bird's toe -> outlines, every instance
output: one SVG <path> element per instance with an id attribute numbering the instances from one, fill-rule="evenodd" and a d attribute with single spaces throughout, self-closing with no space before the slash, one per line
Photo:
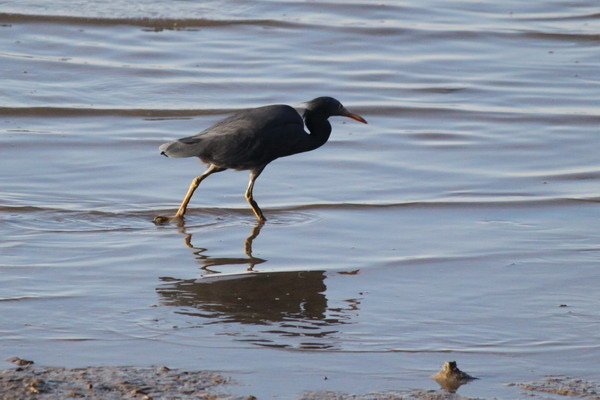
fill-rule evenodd
<path id="1" fill-rule="evenodd" d="M 157 225 L 163 225 L 169 223 L 172 219 L 172 217 L 162 216 L 156 216 L 153 221 Z"/>
<path id="2" fill-rule="evenodd" d="M 170 223 L 174 223 L 178 226 L 183 226 L 185 222 L 183 216 L 175 215 L 173 216 L 156 216 L 153 221 L 155 225 L 165 225 Z"/>

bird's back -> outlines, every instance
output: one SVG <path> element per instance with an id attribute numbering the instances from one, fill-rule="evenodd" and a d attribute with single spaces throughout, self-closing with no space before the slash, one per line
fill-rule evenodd
<path id="1" fill-rule="evenodd" d="M 304 130 L 304 123 L 302 118 L 294 108 L 286 105 L 272 105 L 263 107 L 245 110 L 237 113 L 219 122 L 199 134 L 163 144 L 160 148 L 161 153 L 170 157 L 199 157 L 205 162 L 224 168 L 241 169 L 251 169 L 264 165 L 277 158 L 289 154 L 307 134 Z"/>

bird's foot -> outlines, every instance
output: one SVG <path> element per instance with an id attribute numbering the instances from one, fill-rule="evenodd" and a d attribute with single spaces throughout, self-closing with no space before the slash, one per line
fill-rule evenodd
<path id="1" fill-rule="evenodd" d="M 183 218 L 179 216 L 175 215 L 176 216 L 156 216 L 153 221 L 156 225 L 164 225 L 174 221 L 178 224 L 180 224 L 183 222 Z"/>
<path id="2" fill-rule="evenodd" d="M 153 221 L 156 225 L 163 225 L 168 223 L 171 221 L 172 217 L 164 216 L 156 216 Z"/>

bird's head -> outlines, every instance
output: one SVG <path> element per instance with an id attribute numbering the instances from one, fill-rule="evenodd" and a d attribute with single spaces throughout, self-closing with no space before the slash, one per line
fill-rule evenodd
<path id="1" fill-rule="evenodd" d="M 330 97 L 319 97 L 305 103 L 306 109 L 305 114 L 308 113 L 319 115 L 326 119 L 331 116 L 344 116 L 366 124 L 367 122 L 364 118 L 357 114 L 352 113 L 345 108 L 337 99 Z"/>

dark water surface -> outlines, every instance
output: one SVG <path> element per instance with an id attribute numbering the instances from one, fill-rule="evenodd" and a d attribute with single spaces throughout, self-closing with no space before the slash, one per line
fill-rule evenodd
<path id="1" fill-rule="evenodd" d="M 0 3 L 0 360 L 15 354 L 46 365 L 154 365 L 225 371 L 240 384 L 231 390 L 272 398 L 292 398 L 306 390 L 341 390 L 360 393 L 377 390 L 438 387 L 430 378 L 443 361 L 456 360 L 461 368 L 481 379 L 459 389 L 460 395 L 505 398 L 522 396 L 509 382 L 560 374 L 597 379 L 600 337 L 600 10 L 597 1 L 494 1 L 310 2 L 291 1 L 159 2 L 25 1 Z M 204 168 L 194 159 L 164 159 L 156 149 L 161 142 L 198 132 L 234 110 L 272 103 L 298 104 L 319 95 L 332 95 L 369 121 L 368 126 L 335 117 L 330 142 L 317 151 L 275 161 L 256 182 L 255 195 L 270 221 L 260 229 L 243 198 L 247 174 L 226 172 L 208 178 L 195 193 L 185 227 L 153 225 L 153 216 L 175 210 L 190 180 Z"/>

